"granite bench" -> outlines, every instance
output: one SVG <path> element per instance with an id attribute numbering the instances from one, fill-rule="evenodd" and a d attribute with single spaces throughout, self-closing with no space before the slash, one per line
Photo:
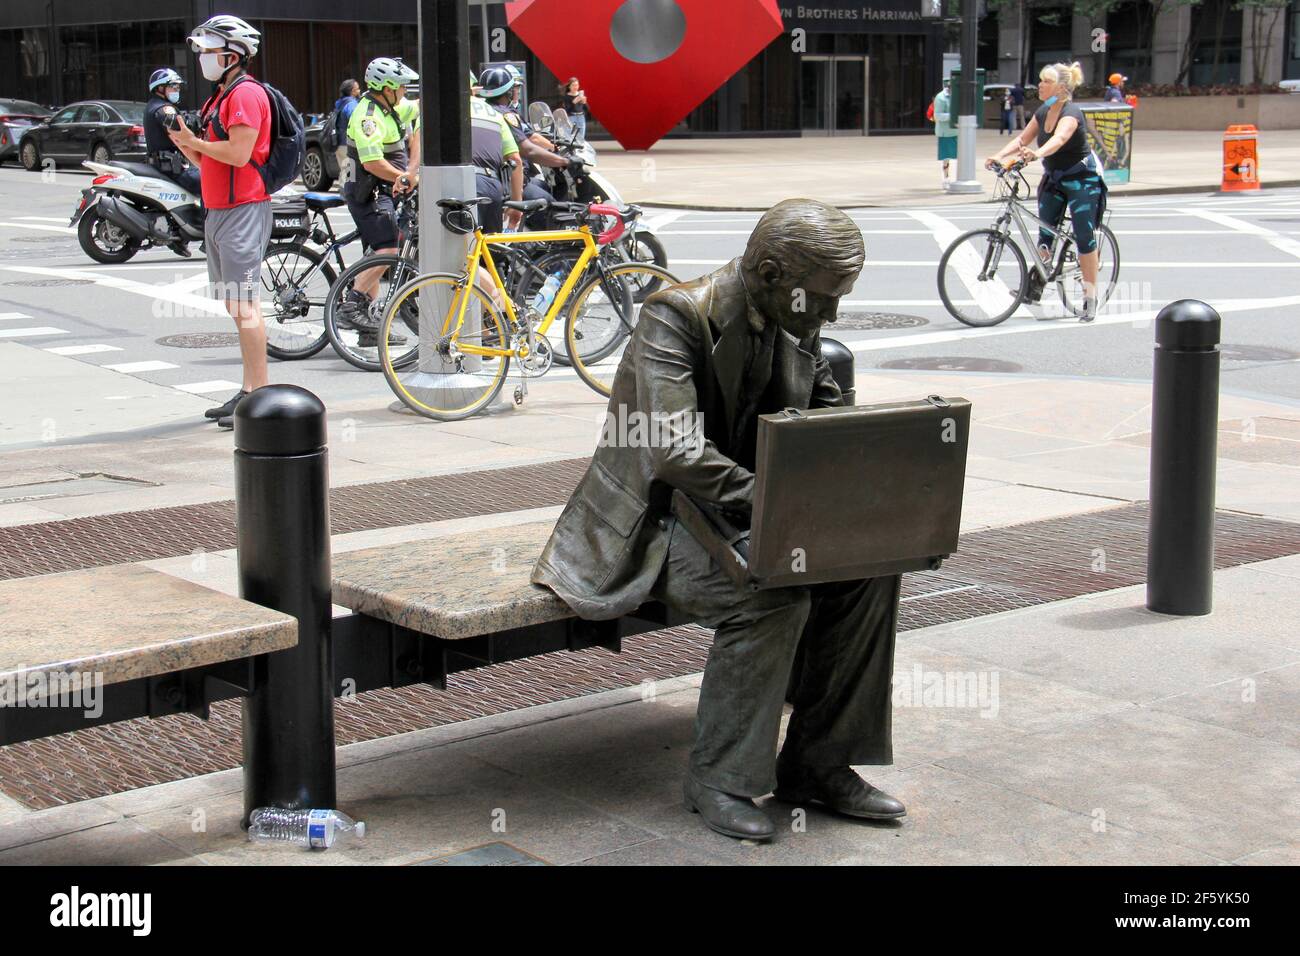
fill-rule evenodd
<path id="1" fill-rule="evenodd" d="M 551 590 L 529 582 L 531 571 L 555 523 L 543 521 L 378 547 L 334 555 L 332 567 L 332 600 L 354 613 L 333 620 L 335 682 L 354 691 L 425 682 L 444 689 L 449 673 L 561 650 L 580 650 L 597 646 L 619 651 L 624 637 L 683 623 L 660 604 L 647 604 L 629 616 L 609 621 L 580 620 Z"/>
<path id="2" fill-rule="evenodd" d="M 189 712 L 205 718 L 212 701 L 249 694 L 253 686 L 253 657 L 295 646 L 298 631 L 296 618 L 140 565 L 123 565 L 0 581 L 0 746 L 126 719 Z"/>

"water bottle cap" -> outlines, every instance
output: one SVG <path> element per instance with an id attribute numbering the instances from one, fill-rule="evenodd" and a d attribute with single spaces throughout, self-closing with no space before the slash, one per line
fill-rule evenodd
<path id="1" fill-rule="evenodd" d="M 355 826 L 356 835 L 360 838 L 364 838 L 366 831 L 366 825 L 364 821 L 358 821 Z"/>

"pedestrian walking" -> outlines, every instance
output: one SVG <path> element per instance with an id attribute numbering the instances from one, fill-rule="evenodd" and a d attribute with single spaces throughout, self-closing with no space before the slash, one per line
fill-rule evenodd
<path id="1" fill-rule="evenodd" d="M 942 90 L 937 94 L 932 103 L 937 145 L 937 160 L 942 163 L 941 188 L 947 189 L 950 182 L 949 174 L 951 161 L 958 158 L 958 133 L 952 112 L 951 79 L 945 77 Z"/>
<path id="2" fill-rule="evenodd" d="M 200 111 L 203 139 L 183 124 L 169 135 L 188 158 L 200 166 L 203 203 L 206 209 L 205 240 L 209 279 L 213 297 L 221 299 L 237 326 L 242 360 L 242 389 L 223 404 L 204 412 L 222 428 L 233 428 L 234 409 L 247 393 L 268 384 L 266 332 L 260 305 L 260 272 L 272 227 L 271 202 L 259 168 L 266 163 L 271 151 L 272 117 L 268 93 L 248 73 L 249 62 L 259 51 L 260 33 L 243 20 L 229 15 L 216 15 L 197 27 L 187 40 L 198 56 L 202 74 L 218 88 Z"/>
<path id="3" fill-rule="evenodd" d="M 586 94 L 582 89 L 578 77 L 574 76 L 569 79 L 564 88 L 563 92 L 564 106 L 581 140 L 585 140 L 586 136 L 587 118 L 589 111 Z"/>
<path id="4" fill-rule="evenodd" d="M 1025 109 L 1025 92 L 1024 87 L 1019 83 L 1015 83 L 1011 89 L 1013 110 L 1015 115 L 1015 129 L 1019 131 L 1024 129 L 1026 124 Z"/>
<path id="5" fill-rule="evenodd" d="M 1009 88 L 1003 92 L 1001 107 L 1001 127 L 1000 132 L 1004 132 L 1010 135 L 1014 132 L 1013 123 L 1013 103 L 1010 89 Z"/>
<path id="6" fill-rule="evenodd" d="M 341 179 L 345 182 L 349 181 L 354 174 L 349 164 L 348 149 L 349 141 L 347 131 L 350 118 L 359 101 L 361 94 L 360 84 L 354 77 L 343 81 L 340 87 L 339 97 L 334 106 L 334 119 L 336 146 L 336 155 Z"/>

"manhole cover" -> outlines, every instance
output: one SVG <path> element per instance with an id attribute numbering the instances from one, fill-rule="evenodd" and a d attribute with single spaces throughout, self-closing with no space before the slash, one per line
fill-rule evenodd
<path id="1" fill-rule="evenodd" d="M 71 242 L 76 241 L 75 237 L 59 235 L 53 236 L 28 236 L 12 237 L 10 241 L 22 243 Z"/>
<path id="2" fill-rule="evenodd" d="M 156 344 L 169 347 L 182 348 L 213 348 L 239 346 L 239 337 L 237 332 L 208 332 L 206 333 L 185 333 L 166 336 L 156 340 Z"/>
<path id="3" fill-rule="evenodd" d="M 1022 371 L 1023 367 L 1015 363 L 1001 360 L 975 357 L 925 357 L 921 358 L 895 359 L 881 364 L 880 368 L 895 369 L 1012 373 Z"/>
<path id="4" fill-rule="evenodd" d="M 1220 348 L 1221 358 L 1226 361 L 1251 362 L 1273 362 L 1292 361 L 1300 358 L 1300 354 L 1281 349 L 1260 346 L 1233 344 L 1222 344 Z"/>
<path id="5" fill-rule="evenodd" d="M 882 312 L 850 312 L 839 315 L 831 328 L 852 329 L 895 329 L 910 328 L 928 324 L 929 320 L 919 316 Z"/>
<path id="6" fill-rule="evenodd" d="M 4 285 L 11 286 L 38 287 L 51 287 L 93 284 L 93 280 L 70 278 L 44 278 L 40 279 L 18 280 L 7 281 Z"/>

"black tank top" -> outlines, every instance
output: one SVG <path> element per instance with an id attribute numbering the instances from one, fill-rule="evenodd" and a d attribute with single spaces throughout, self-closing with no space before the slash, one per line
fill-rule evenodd
<path id="1" fill-rule="evenodd" d="M 1085 160 L 1090 154 L 1085 126 L 1085 118 L 1080 108 L 1072 102 L 1067 102 L 1056 119 L 1057 126 L 1066 116 L 1072 116 L 1079 124 L 1070 139 L 1056 152 L 1042 159 L 1044 168 L 1049 171 L 1060 172 L 1068 169 Z M 1056 134 L 1056 125 L 1049 133 L 1045 128 L 1050 107 L 1043 105 L 1034 113 L 1037 124 L 1037 146 L 1041 148 Z"/>

